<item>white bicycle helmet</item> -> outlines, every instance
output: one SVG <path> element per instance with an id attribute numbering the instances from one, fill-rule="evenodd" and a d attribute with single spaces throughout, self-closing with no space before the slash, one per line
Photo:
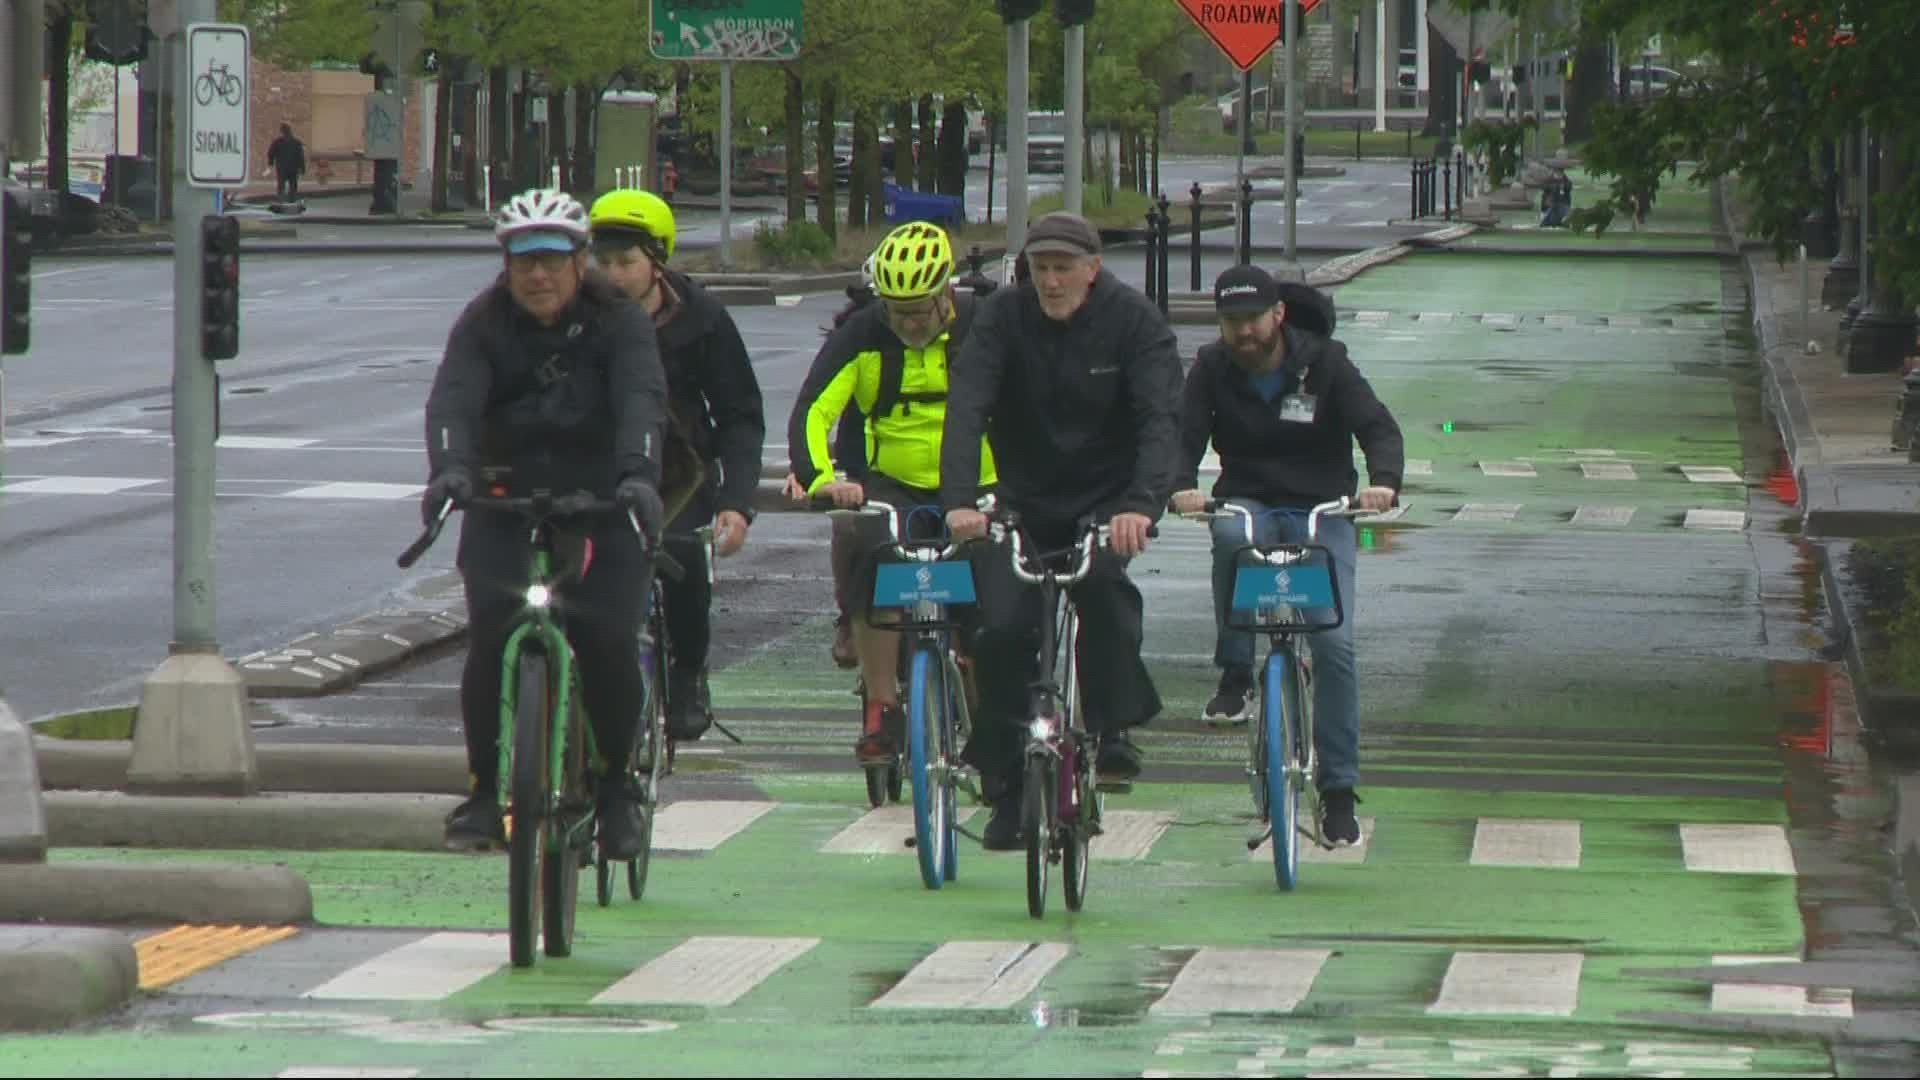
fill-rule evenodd
<path id="1" fill-rule="evenodd" d="M 494 231 L 495 238 L 504 245 L 514 236 L 527 232 L 542 231 L 561 233 L 573 240 L 575 247 L 585 246 L 591 236 L 588 211 L 580 202 L 564 192 L 554 189 L 535 189 L 514 196 L 499 210 Z"/>
<path id="2" fill-rule="evenodd" d="M 871 291 L 874 285 L 876 255 L 870 254 L 861 266 L 860 273 L 862 286 Z"/>

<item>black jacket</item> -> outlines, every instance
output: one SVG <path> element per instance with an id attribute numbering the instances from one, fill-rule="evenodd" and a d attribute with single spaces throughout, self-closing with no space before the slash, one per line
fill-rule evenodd
<path id="1" fill-rule="evenodd" d="M 434 474 L 453 466 L 464 466 L 477 476 L 487 467 L 508 466 L 524 484 L 609 494 L 620 479 L 632 475 L 659 484 L 662 433 L 667 407 L 667 385 L 653 328 L 646 312 L 597 271 L 589 271 L 578 298 L 554 327 L 543 327 L 516 305 L 503 278 L 476 297 L 455 321 L 426 406 L 426 429 L 430 466 Z"/>
<path id="2" fill-rule="evenodd" d="M 739 331 L 723 305 L 683 274 L 668 269 L 665 280 L 682 301 L 678 312 L 656 331 L 668 383 L 671 407 L 664 468 L 671 475 L 686 465 L 675 460 L 677 454 L 691 452 L 706 472 L 705 482 L 713 511 L 732 510 L 752 518 L 751 503 L 760 477 L 765 429 L 762 395 Z"/>
<path id="3" fill-rule="evenodd" d="M 1101 270 L 1084 305 L 1064 323 L 1046 317 L 1032 283 L 1000 288 L 980 301 L 967 341 L 952 369 L 942 449 L 942 503 L 948 508 L 971 507 L 977 498 L 981 433 L 984 429 L 993 447 L 1002 501 L 1026 517 L 1066 524 L 1090 513 L 1101 519 L 1126 510 L 1158 519 L 1171 492 L 1178 454 L 1177 403 L 1182 372 L 1175 337 L 1162 314 L 1144 295 Z"/>
<path id="4" fill-rule="evenodd" d="M 1180 489 L 1197 488 L 1199 467 L 1210 438 L 1222 465 L 1213 493 L 1216 498 L 1243 496 L 1273 505 L 1304 507 L 1354 494 L 1358 483 L 1351 450 L 1356 437 L 1365 454 L 1371 484 L 1400 490 L 1404 471 L 1403 439 L 1397 423 L 1349 358 L 1345 344 L 1300 329 L 1285 327 L 1282 396 L 1298 393 L 1304 368 L 1306 393 L 1317 398 L 1313 423 L 1281 421 L 1277 401 L 1268 403 L 1219 341 L 1202 348 L 1188 375 L 1182 397 Z"/>

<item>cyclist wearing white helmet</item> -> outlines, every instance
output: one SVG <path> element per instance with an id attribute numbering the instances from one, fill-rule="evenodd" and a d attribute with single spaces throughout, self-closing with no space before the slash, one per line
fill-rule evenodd
<path id="1" fill-rule="evenodd" d="M 582 204 L 560 191 L 536 190 L 514 196 L 500 212 L 495 232 L 503 247 L 503 273 L 457 317 L 425 409 L 430 478 L 422 509 L 429 520 L 481 490 L 502 494 L 593 492 L 635 512 L 649 538 L 659 536 L 664 511 L 657 490 L 668 389 L 651 320 L 608 279 L 587 267 L 588 216 Z M 615 860 L 639 854 L 645 837 L 624 766 L 632 754 L 644 687 L 637 654 L 640 616 L 653 571 L 645 548 L 622 514 L 581 517 L 565 525 L 592 540 L 585 575 L 559 589 L 598 751 L 612 765 L 597 783 L 601 842 Z M 505 635 L 524 602 L 530 536 L 520 515 L 472 509 L 465 514 L 457 560 L 464 581 L 470 623 L 460 699 L 473 791 L 446 819 L 446 845 L 461 851 L 503 845 L 505 837 L 496 802 L 502 649 Z"/>

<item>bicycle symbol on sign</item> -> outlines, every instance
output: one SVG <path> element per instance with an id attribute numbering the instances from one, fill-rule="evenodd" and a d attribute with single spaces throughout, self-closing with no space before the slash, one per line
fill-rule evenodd
<path id="1" fill-rule="evenodd" d="M 242 102 L 242 85 L 240 77 L 232 72 L 227 64 L 217 63 L 210 59 L 207 71 L 197 76 L 194 82 L 194 94 L 196 102 L 202 106 L 210 106 L 216 93 L 229 106 L 239 106 Z"/>
<path id="2" fill-rule="evenodd" d="M 394 119 L 384 107 L 376 106 L 369 113 L 367 124 L 368 128 L 368 140 L 370 145 L 384 143 L 393 137 L 396 126 Z"/>

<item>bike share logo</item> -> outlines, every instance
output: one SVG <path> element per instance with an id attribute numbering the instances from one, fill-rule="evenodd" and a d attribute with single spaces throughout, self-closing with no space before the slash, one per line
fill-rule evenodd
<path id="1" fill-rule="evenodd" d="M 915 581 L 918 588 L 922 591 L 931 590 L 933 583 L 933 575 L 931 569 L 923 566 L 917 569 L 915 575 Z"/>
<path id="2" fill-rule="evenodd" d="M 1275 572 L 1274 583 L 1274 587 L 1276 591 L 1284 595 L 1289 591 L 1290 583 L 1290 577 L 1289 572 L 1283 569 Z"/>

